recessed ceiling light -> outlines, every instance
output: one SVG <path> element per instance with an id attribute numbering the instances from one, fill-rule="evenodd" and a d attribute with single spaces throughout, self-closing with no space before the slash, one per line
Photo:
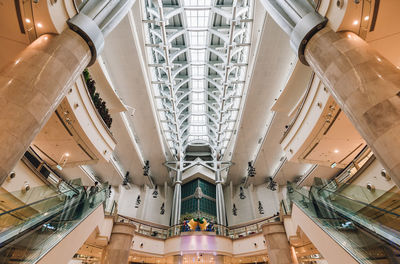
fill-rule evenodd
<path id="1" fill-rule="evenodd" d="M 30 23 L 32 21 L 28 18 L 26 18 L 25 21 L 26 23 Z"/>
<path id="2" fill-rule="evenodd" d="M 369 16 L 365 16 L 364 19 L 366 21 L 370 20 L 369 19 Z"/>
<path id="3" fill-rule="evenodd" d="M 358 25 L 359 21 L 358 20 L 354 20 L 356 21 L 353 21 L 353 25 Z"/>
<path id="4" fill-rule="evenodd" d="M 65 153 L 65 156 L 68 157 L 71 155 L 69 153 Z"/>
<path id="5" fill-rule="evenodd" d="M 43 26 L 41 23 L 37 23 L 37 26 L 40 28 L 44 27 Z"/>
<path id="6" fill-rule="evenodd" d="M 339 151 L 340 150 L 336 149 L 335 148 L 334 153 L 339 153 Z"/>

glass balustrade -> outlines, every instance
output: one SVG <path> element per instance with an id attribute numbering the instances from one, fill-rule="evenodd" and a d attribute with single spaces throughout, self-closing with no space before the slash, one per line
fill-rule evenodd
<path id="1" fill-rule="evenodd" d="M 50 250 L 101 204 L 106 200 L 107 194 L 107 183 L 96 192 L 87 193 L 84 187 L 77 188 L 78 192 L 70 191 L 46 198 L 11 210 L 0 214 L 0 223 L 9 221 L 6 230 L 0 233 L 0 263 L 34 263 L 47 253 Z"/>
<path id="2" fill-rule="evenodd" d="M 291 201 L 313 220 L 319 226 L 360 263 L 400 263 L 400 249 L 396 242 L 396 234 L 389 236 L 384 236 L 382 232 L 377 232 L 377 229 L 384 226 L 378 224 L 371 218 L 366 216 L 362 211 L 361 205 L 376 212 L 384 213 L 386 211 L 379 208 L 375 208 L 369 205 L 344 196 L 344 195 L 313 186 L 310 191 L 303 189 L 297 189 L 288 183 L 288 195 Z M 392 220 L 393 219 L 398 219 L 396 215 L 386 212 Z"/>
<path id="3" fill-rule="evenodd" d="M 126 217 L 119 215 L 116 221 L 131 223 L 137 226 L 137 233 L 142 235 L 164 239 L 171 237 L 188 234 L 194 234 L 191 232 L 200 232 L 200 229 L 195 231 L 187 229 L 186 225 L 182 224 L 170 227 L 158 225 L 158 226 L 153 225 L 149 224 L 144 221 L 138 219 L 134 219 Z M 202 231 L 201 232 L 214 234 L 220 236 L 225 236 L 234 239 L 245 237 L 250 235 L 257 234 L 262 232 L 262 225 L 266 223 L 280 221 L 279 216 L 273 216 L 251 223 L 246 223 L 242 225 L 232 228 L 212 223 L 207 226 L 206 230 Z"/>

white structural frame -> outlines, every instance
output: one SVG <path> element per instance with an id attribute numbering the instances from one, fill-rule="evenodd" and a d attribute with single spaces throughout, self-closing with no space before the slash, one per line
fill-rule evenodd
<path id="1" fill-rule="evenodd" d="M 210 147 L 213 161 L 221 160 L 234 132 L 235 123 L 238 122 L 238 113 L 242 98 L 247 68 L 251 33 L 251 0 L 234 0 L 225 5 L 222 1 L 202 0 L 176 0 L 172 1 L 160 0 L 144 0 L 144 23 L 149 66 L 152 80 L 151 84 L 155 94 L 154 98 L 163 135 L 176 160 L 184 161 L 186 148 L 191 144 L 206 145 Z"/>

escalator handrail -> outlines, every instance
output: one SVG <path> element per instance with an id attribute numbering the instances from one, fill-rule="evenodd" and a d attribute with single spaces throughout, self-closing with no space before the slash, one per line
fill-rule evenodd
<path id="1" fill-rule="evenodd" d="M 35 226 L 39 226 L 48 221 L 56 216 L 61 212 L 57 209 L 57 211 L 52 211 L 52 213 L 44 218 L 38 222 L 33 225 Z M 8 238 L 2 237 L 2 239 L 0 239 L 0 248 L 5 246 L 8 242 L 13 240 L 9 237 Z M 107 188 L 104 187 L 100 189 L 93 195 L 97 195 L 99 193 L 104 191 L 107 192 Z M 19 231 L 17 235 L 19 237 L 25 234 L 25 231 Z M 30 226 L 30 227 L 25 230 L 31 230 L 32 226 Z M 107 199 L 107 197 L 105 194 L 105 199 Z M 101 204 L 100 202 L 99 204 L 95 209 Z M 61 205 L 57 205 L 58 208 Z M 10 231 L 8 230 L 4 231 L 6 232 Z M 49 197 L 48 199 L 52 198 L 53 197 Z M 77 202 L 79 203 L 80 201 L 78 200 Z M 81 222 L 80 220 L 79 224 Z M 3 232 L 2 235 L 4 235 Z M 52 196 L 55 197 L 57 196 Z M 45 200 L 47 199 L 42 199 Z M 86 218 L 82 219 L 83 220 Z"/>
<path id="2" fill-rule="evenodd" d="M 298 201 L 291 199 L 292 203 L 295 203 L 298 208 L 308 217 L 320 228 L 332 239 L 349 254 L 358 262 L 361 263 L 363 263 L 359 256 L 349 249 L 349 247 L 345 247 L 337 237 L 327 230 L 325 229 L 323 224 L 314 217 L 309 215 L 307 211 L 300 205 L 299 206 Z M 299 194 L 303 197 L 305 197 L 310 200 L 312 200 L 304 194 L 300 192 L 299 192 L 293 188 L 293 191 Z"/>
<path id="3" fill-rule="evenodd" d="M 100 206 L 102 205 L 105 200 L 107 200 L 107 195 L 104 196 L 104 201 L 99 203 L 96 207 L 91 208 L 92 210 L 91 212 L 74 224 L 69 230 L 70 231 L 66 233 L 59 237 L 59 239 L 44 251 L 42 252 L 41 253 L 36 259 L 39 260 L 41 259 L 46 255 L 57 245 L 69 234 L 78 226 L 88 217 Z M 103 187 L 96 192 L 95 195 L 99 193 L 104 191 L 107 193 L 108 188 Z"/>
<path id="4" fill-rule="evenodd" d="M 63 194 L 65 194 L 69 192 L 71 192 L 74 190 L 70 190 L 63 192 L 59 193 L 56 195 L 50 197 L 44 198 L 28 204 L 15 208 L 5 212 L 0 213 L 0 217 L 4 215 L 9 214 L 18 210 L 26 208 L 39 203 L 44 201 L 58 197 Z"/>
<path id="5" fill-rule="evenodd" d="M 397 238 L 398 231 L 396 230 L 391 229 L 387 229 L 386 226 L 379 223 L 376 224 L 370 223 L 375 226 L 376 230 L 371 229 L 370 225 L 368 223 L 367 225 L 358 219 L 352 218 L 354 217 L 349 216 L 339 210 L 344 210 L 339 207 L 338 208 L 332 204 L 327 204 L 321 201 L 316 200 L 317 203 L 321 204 L 326 207 L 332 209 L 342 217 L 349 219 L 357 223 L 359 227 L 368 232 L 372 232 L 376 235 L 382 240 L 393 245 L 400 246 L 400 244 Z M 304 197 L 309 200 L 315 199 L 315 197 L 311 198 L 304 194 L 293 188 L 293 191 Z M 299 203 L 298 205 L 299 208 L 306 213 Z M 294 200 L 294 202 L 291 198 L 291 201 L 297 204 L 298 202 L 299 201 Z"/>
<path id="6" fill-rule="evenodd" d="M 323 189 L 315 186 L 312 186 L 315 188 L 320 190 L 318 191 L 324 190 L 322 191 L 327 191 L 333 194 L 344 198 L 363 205 L 367 207 L 373 208 L 379 211 L 381 211 L 385 213 L 393 215 L 397 217 L 400 217 L 400 215 L 397 214 L 393 212 L 389 211 L 385 210 L 387 209 L 380 208 L 376 206 L 369 204 L 365 202 L 360 201 L 342 194 L 338 193 L 335 192 L 327 189 Z"/>

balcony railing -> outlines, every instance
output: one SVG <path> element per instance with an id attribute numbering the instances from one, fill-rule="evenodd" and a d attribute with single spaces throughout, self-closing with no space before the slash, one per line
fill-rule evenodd
<path id="1" fill-rule="evenodd" d="M 201 232 L 214 234 L 220 236 L 228 237 L 232 239 L 236 239 L 260 233 L 262 232 L 262 225 L 268 223 L 281 221 L 279 215 L 275 215 L 270 217 L 249 222 L 242 224 L 229 227 L 224 226 L 216 224 L 213 224 L 211 228 L 206 229 L 206 231 L 196 231 L 186 230 L 183 224 L 178 225 L 170 227 L 151 223 L 141 220 L 123 216 L 118 215 L 117 220 L 119 222 L 125 222 L 135 224 L 137 227 L 137 233 L 143 235 L 156 238 L 162 239 L 166 239 L 170 237 L 173 237 L 196 232 Z"/>
<path id="2" fill-rule="evenodd" d="M 109 110 L 106 105 L 106 102 L 101 98 L 99 93 L 97 92 L 96 91 L 96 87 L 95 82 L 91 77 L 89 72 L 87 69 L 83 72 L 84 82 L 85 86 L 88 91 L 94 105 L 98 113 L 103 121 L 110 130 L 112 123 L 112 119 L 110 113 L 109 115 Z"/>

